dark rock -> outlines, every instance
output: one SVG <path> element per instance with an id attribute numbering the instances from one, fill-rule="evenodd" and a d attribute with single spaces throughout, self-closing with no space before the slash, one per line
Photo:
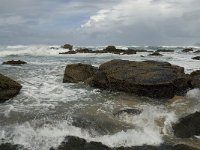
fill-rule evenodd
<path id="1" fill-rule="evenodd" d="M 9 99 L 17 95 L 22 87 L 20 84 L 13 80 L 1 74 L 0 75 L 0 103 L 4 102 Z"/>
<path id="2" fill-rule="evenodd" d="M 157 146 L 145 145 L 141 146 L 123 147 L 117 147 L 111 148 L 99 142 L 88 142 L 84 139 L 78 137 L 70 136 L 66 136 L 64 140 L 58 147 L 59 148 L 52 148 L 49 150 L 197 150 L 199 149 L 195 148 L 182 144 L 174 145 L 166 144 L 166 143 L 159 145 L 161 146 Z"/>
<path id="3" fill-rule="evenodd" d="M 63 81 L 64 83 L 68 82 L 75 83 L 79 82 L 83 82 L 94 75 L 97 70 L 96 68 L 92 66 L 87 64 L 83 64 L 79 63 L 80 64 L 75 64 L 67 65 L 65 69 L 64 77 Z"/>
<path id="4" fill-rule="evenodd" d="M 198 50 L 193 53 L 200 53 L 200 50 Z"/>
<path id="5" fill-rule="evenodd" d="M 164 49 L 160 49 L 155 52 L 174 52 L 174 50 Z"/>
<path id="6" fill-rule="evenodd" d="M 128 114 L 134 115 L 138 115 L 142 113 L 142 110 L 138 109 L 135 109 L 131 108 L 129 109 L 125 109 L 118 111 L 113 114 L 115 116 L 120 116 L 120 115 L 125 113 Z"/>
<path id="7" fill-rule="evenodd" d="M 18 61 L 12 60 L 11 61 L 3 62 L 3 65 L 18 65 L 27 64 L 27 62 L 19 60 Z"/>
<path id="8" fill-rule="evenodd" d="M 191 84 L 192 88 L 200 88 L 200 70 L 196 70 L 198 71 L 195 71 L 190 74 L 191 80 Z"/>
<path id="9" fill-rule="evenodd" d="M 87 48 L 80 48 L 82 49 L 77 49 L 76 52 L 79 53 L 93 53 L 93 51 Z"/>
<path id="10" fill-rule="evenodd" d="M 194 50 L 191 48 L 185 48 L 187 49 L 183 49 L 182 52 L 190 52 Z"/>
<path id="11" fill-rule="evenodd" d="M 0 145 L 0 150 L 23 150 L 21 149 L 26 150 L 22 147 L 24 146 L 8 143 L 3 143 L 1 144 Z"/>
<path id="12" fill-rule="evenodd" d="M 99 69 L 93 77 L 89 84 L 94 87 L 103 89 L 107 89 L 127 92 L 136 94 L 140 96 L 145 96 L 155 98 L 172 98 L 176 93 L 179 86 L 174 83 L 176 81 L 180 79 L 185 78 L 184 68 L 178 66 L 174 66 L 169 63 L 165 62 L 148 61 L 140 62 L 131 61 L 123 60 L 113 60 L 100 65 Z M 189 84 L 188 87 L 184 87 L 189 89 Z"/>
<path id="13" fill-rule="evenodd" d="M 106 146 L 101 143 L 97 142 L 88 142 L 84 139 L 78 137 L 68 136 L 66 137 L 65 137 L 64 141 L 60 144 L 61 145 L 57 147 L 59 148 L 51 148 L 51 150 L 110 150 L 112 149 Z"/>
<path id="14" fill-rule="evenodd" d="M 123 54 L 129 54 L 127 55 L 136 54 L 136 51 L 134 50 L 125 50 L 124 49 Z"/>
<path id="15" fill-rule="evenodd" d="M 131 49 L 128 50 L 118 49 L 117 50 L 115 46 L 110 46 L 106 47 L 104 50 L 103 49 L 101 53 L 107 53 L 120 54 L 136 54 L 136 51 L 134 50 L 129 50 Z"/>
<path id="16" fill-rule="evenodd" d="M 174 124 L 173 127 L 174 133 L 176 137 L 185 138 L 189 138 L 195 135 L 200 135 L 200 112 L 196 112 L 193 114 L 191 114 L 187 116 L 180 119 L 178 123 Z"/>
<path id="17" fill-rule="evenodd" d="M 157 52 L 154 52 L 148 55 L 153 56 L 163 56 L 163 55 L 156 51 Z"/>
<path id="18" fill-rule="evenodd" d="M 136 53 L 139 52 L 149 52 L 147 50 L 141 49 L 128 48 L 128 52 L 130 50 L 131 51 L 135 51 Z"/>
<path id="19" fill-rule="evenodd" d="M 200 60 L 200 56 L 196 56 L 196 57 L 191 58 L 195 60 Z"/>
<path id="20" fill-rule="evenodd" d="M 58 54 L 76 54 L 78 52 L 74 51 L 70 50 L 72 51 L 65 52 L 61 52 Z"/>
<path id="21" fill-rule="evenodd" d="M 62 46 L 62 48 L 72 50 L 73 46 L 74 45 L 66 44 Z"/>

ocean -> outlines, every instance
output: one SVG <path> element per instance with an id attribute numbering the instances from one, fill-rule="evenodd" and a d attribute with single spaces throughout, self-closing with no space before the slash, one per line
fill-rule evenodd
<path id="1" fill-rule="evenodd" d="M 183 53 L 182 50 L 188 47 L 166 46 L 146 46 L 142 47 L 136 46 L 118 46 L 118 48 L 126 49 L 129 47 L 137 49 L 145 49 L 150 51 L 154 51 L 158 49 L 167 49 L 174 50 L 174 52 L 161 52 L 162 56 L 149 56 L 147 52 L 141 52 L 131 55 L 121 55 L 106 53 L 102 54 L 86 53 L 60 55 L 59 52 L 64 52 L 67 50 L 55 45 L 52 46 L 38 45 L 27 46 L 23 45 L 15 46 L 0 46 L 0 64 L 9 60 L 22 60 L 27 62 L 27 64 L 19 66 L 0 65 L 0 73 L 9 77 L 19 82 L 23 87 L 18 95 L 10 100 L 0 104 L 0 144 L 8 142 L 22 145 L 26 148 L 32 150 L 47 150 L 51 147 L 56 147 L 61 143 L 65 136 L 69 135 L 81 137 L 89 141 L 97 141 L 102 143 L 111 147 L 145 145 L 159 145 L 165 141 L 169 141 L 173 143 L 186 143 L 200 148 L 200 137 L 189 139 L 179 139 L 174 137 L 171 126 L 175 122 L 181 117 L 195 112 L 200 110 L 200 89 L 189 90 L 184 97 L 180 98 L 176 101 L 169 100 L 164 103 L 153 99 L 120 92 L 114 92 L 92 88 L 82 83 L 62 83 L 65 68 L 67 64 L 81 63 L 90 64 L 97 67 L 103 63 L 113 59 L 119 59 L 135 61 L 153 60 L 160 61 L 165 61 L 185 68 L 185 74 L 200 69 L 199 61 L 191 58 L 199 55 L 193 52 Z M 119 116 L 112 115 L 117 111 L 128 108 L 137 108 L 143 110 L 140 115 L 123 114 Z M 89 48 L 96 50 L 103 49 L 105 46 L 90 46 Z M 194 51 L 200 49 L 200 47 L 192 47 Z M 78 121 L 80 125 L 75 125 L 74 121 Z"/>

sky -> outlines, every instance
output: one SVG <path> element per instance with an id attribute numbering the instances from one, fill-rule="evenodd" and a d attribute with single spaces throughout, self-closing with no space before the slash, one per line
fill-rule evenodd
<path id="1" fill-rule="evenodd" d="M 200 43 L 200 0 L 0 0 L 0 45 L 17 45 L 22 44 L 27 45 L 40 44 L 57 45 L 66 43 L 70 43 L 76 45 L 82 45 L 86 46 L 95 45 L 136 45 L 140 46 L 149 45 L 155 46 L 156 45 L 193 45 L 196 43 Z"/>

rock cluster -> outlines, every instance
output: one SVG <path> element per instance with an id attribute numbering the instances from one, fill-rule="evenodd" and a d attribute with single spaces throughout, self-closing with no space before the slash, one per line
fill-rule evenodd
<path id="1" fill-rule="evenodd" d="M 15 61 L 16 60 L 10 60 L 12 61 L 3 62 L 3 65 L 18 65 L 27 64 L 27 62 L 19 60 Z"/>
<path id="2" fill-rule="evenodd" d="M 190 79 L 184 72 L 184 68 L 177 66 L 171 65 L 170 63 L 164 62 L 148 61 L 140 62 L 124 60 L 113 60 L 103 64 L 97 69 L 90 65 L 78 64 L 68 65 L 65 70 L 64 78 L 63 82 L 84 82 L 90 85 L 90 86 L 102 89 L 106 89 L 116 91 L 121 91 L 135 94 L 141 96 L 145 96 L 153 98 L 172 98 L 176 94 L 180 94 L 185 92 L 190 86 Z"/>

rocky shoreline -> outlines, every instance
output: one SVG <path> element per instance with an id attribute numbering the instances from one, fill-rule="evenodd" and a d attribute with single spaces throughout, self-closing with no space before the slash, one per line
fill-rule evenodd
<path id="1" fill-rule="evenodd" d="M 173 65 L 167 62 L 149 61 L 132 61 L 116 59 L 104 63 L 97 67 L 95 67 L 90 64 L 82 64 L 80 63 L 67 65 L 64 72 L 63 83 L 77 83 L 82 82 L 86 85 L 103 90 L 116 91 L 124 92 L 151 98 L 156 101 L 162 101 L 166 102 L 170 99 L 176 96 L 184 96 L 189 89 L 200 88 L 200 70 L 196 70 L 190 74 L 185 74 L 184 68 L 176 65 Z M 109 147 L 98 142 L 90 141 L 89 142 L 84 139 L 78 137 L 65 135 L 66 136 L 62 143 L 56 148 L 53 147 L 49 150 L 123 150 L 197 150 L 199 149 L 183 144 L 178 144 L 164 143 L 159 146 L 154 146 L 148 145 L 128 147 L 114 147 L 116 148 Z M 200 135 L 200 113 L 198 111 L 179 119 L 177 123 L 172 124 L 173 134 L 178 138 L 191 138 Z M 22 87 L 19 83 L 1 74 L 0 75 L 0 104 L 14 97 L 19 94 Z M 112 124 L 103 130 L 104 124 L 110 124 L 109 120 L 102 120 L 98 118 L 96 121 L 93 117 L 89 119 L 83 116 L 74 118 L 74 120 L 71 125 L 82 128 L 90 126 L 94 124 L 99 124 L 98 128 L 107 134 L 106 130 L 112 130 L 116 124 Z M 101 51 L 95 51 L 95 53 L 131 54 L 135 54 L 140 51 L 130 49 L 126 50 L 118 49 L 113 46 L 109 46 Z M 64 45 L 63 48 L 70 50 L 64 54 L 89 53 L 94 53 L 94 51 L 87 49 L 80 49 L 73 51 L 73 45 Z M 143 110 L 137 109 L 126 109 L 113 113 L 114 116 L 118 116 L 123 113 L 126 113 L 130 115 L 140 115 Z M 11 144 L 12 143 L 4 143 L 0 145 L 0 149 L 4 150 L 14 150 L 23 149 L 23 146 Z M 3 65 L 19 65 L 26 64 L 26 62 L 20 60 L 16 61 L 12 60 L 13 61 L 4 62 Z M 159 52 L 174 52 L 170 50 L 157 50 L 156 52 L 149 54 L 153 56 L 162 56 Z M 191 49 L 186 49 L 182 52 L 187 53 L 194 51 Z M 127 125 L 128 126 L 124 127 L 128 129 L 132 127 Z"/>

